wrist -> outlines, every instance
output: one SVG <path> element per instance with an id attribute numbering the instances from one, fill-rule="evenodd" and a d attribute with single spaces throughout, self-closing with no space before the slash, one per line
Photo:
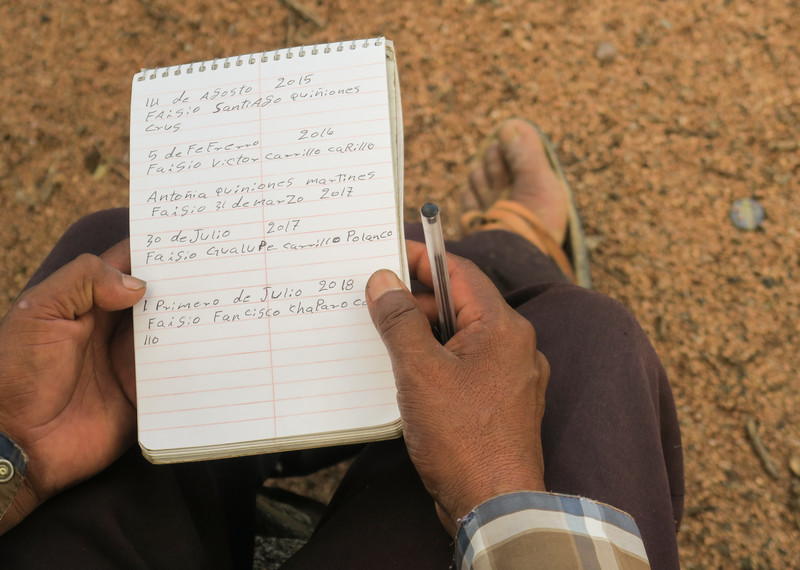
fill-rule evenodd
<path id="1" fill-rule="evenodd" d="M 542 472 L 535 469 L 528 470 L 527 469 L 501 475 L 502 470 L 498 470 L 494 477 L 488 478 L 473 486 L 463 486 L 455 501 L 450 502 L 446 505 L 437 502 L 437 509 L 440 520 L 448 533 L 454 536 L 463 520 L 478 507 L 500 496 L 521 492 L 546 492 L 543 476 Z"/>
<path id="2" fill-rule="evenodd" d="M 498 497 L 515 493 L 534 492 L 547 492 L 543 480 L 538 480 L 518 481 L 516 484 L 510 483 L 506 485 L 496 485 L 486 489 L 481 493 L 473 495 L 467 500 L 461 504 L 459 508 L 450 513 L 450 518 L 456 529 L 464 518 L 477 508 L 482 505 Z"/>

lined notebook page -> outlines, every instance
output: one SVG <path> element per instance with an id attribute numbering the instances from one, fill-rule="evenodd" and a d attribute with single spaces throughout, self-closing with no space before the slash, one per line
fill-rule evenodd
<path id="1" fill-rule="evenodd" d="M 149 450 L 221 445 L 386 424 L 399 418 L 390 361 L 367 313 L 364 294 L 366 279 L 379 267 L 405 274 L 400 203 L 395 188 L 385 45 L 378 39 L 316 49 L 298 48 L 145 72 L 134 77 L 131 118 L 130 204 L 132 273 L 148 282 L 146 297 L 134 308 L 139 440 Z"/>

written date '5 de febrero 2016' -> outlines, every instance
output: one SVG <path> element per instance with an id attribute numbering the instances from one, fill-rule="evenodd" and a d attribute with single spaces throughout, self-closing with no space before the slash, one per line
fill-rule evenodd
<path id="1" fill-rule="evenodd" d="M 146 175 L 155 175 L 185 173 L 194 170 L 206 168 L 222 168 L 246 165 L 262 161 L 262 156 L 253 154 L 247 154 L 243 152 L 236 156 L 224 158 L 212 158 L 208 160 L 196 159 L 181 160 L 164 164 L 155 162 L 148 164 Z M 356 152 L 370 151 L 376 148 L 376 144 L 369 141 L 353 141 L 346 143 L 328 146 L 324 149 L 315 146 L 307 147 L 303 149 L 278 152 L 274 151 L 267 152 L 263 156 L 264 161 L 284 160 L 322 155 L 323 150 L 330 154 L 344 154 Z"/>

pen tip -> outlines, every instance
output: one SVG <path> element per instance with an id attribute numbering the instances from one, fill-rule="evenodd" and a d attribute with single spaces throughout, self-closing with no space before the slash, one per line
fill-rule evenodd
<path id="1" fill-rule="evenodd" d="M 439 214 L 439 209 L 437 205 L 433 203 L 427 203 L 421 207 L 421 215 L 426 218 L 433 218 Z"/>

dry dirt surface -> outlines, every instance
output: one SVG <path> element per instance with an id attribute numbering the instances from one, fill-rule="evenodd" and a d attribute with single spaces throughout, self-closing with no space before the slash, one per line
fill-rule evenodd
<path id="1" fill-rule="evenodd" d="M 684 568 L 787 568 L 800 566 L 800 408 L 798 337 L 799 264 L 800 92 L 800 4 L 798 0 L 608 1 L 452 0 L 405 2 L 378 0 L 212 1 L 202 0 L 4 0 L 0 1 L 0 310 L 2 314 L 62 232 L 83 213 L 127 203 L 128 127 L 131 77 L 140 69 L 285 47 L 383 35 L 396 43 L 400 70 L 406 139 L 406 203 L 409 214 L 426 199 L 441 202 L 449 215 L 452 235 L 468 161 L 492 126 L 507 116 L 535 119 L 556 143 L 577 195 L 592 249 L 592 270 L 596 288 L 624 302 L 644 325 L 670 374 L 683 427 L 688 501 L 680 541 Z M 730 205 L 738 198 L 756 198 L 767 215 L 757 231 L 739 231 L 729 220 Z"/>

